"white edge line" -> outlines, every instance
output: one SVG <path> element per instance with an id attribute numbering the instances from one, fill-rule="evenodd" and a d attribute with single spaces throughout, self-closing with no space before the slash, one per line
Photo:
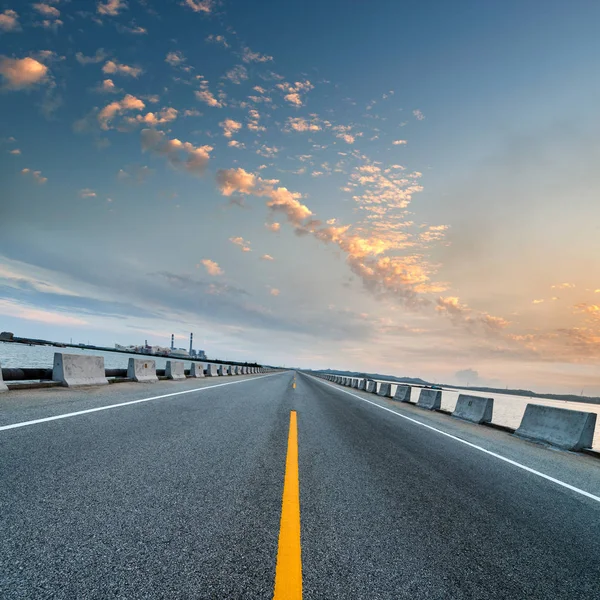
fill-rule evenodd
<path id="1" fill-rule="evenodd" d="M 600 503 L 600 497 L 543 473 L 491 451 L 427 424 L 407 416 L 370 400 L 361 397 L 344 389 L 333 385 L 313 376 L 308 376 L 326 385 L 356 398 L 418 425 L 433 431 L 486 454 L 533 474 Z"/>
<path id="2" fill-rule="evenodd" d="M 0 431 L 4 431 L 52 421 L 69 418 L 91 413 L 127 406 L 180 395 L 212 389 L 219 387 L 253 381 L 266 377 L 270 377 L 281 373 L 274 373 L 252 378 L 202 387 L 146 398 L 134 400 L 116 404 L 93 408 L 75 412 L 62 414 L 44 418 L 0 426 Z"/>

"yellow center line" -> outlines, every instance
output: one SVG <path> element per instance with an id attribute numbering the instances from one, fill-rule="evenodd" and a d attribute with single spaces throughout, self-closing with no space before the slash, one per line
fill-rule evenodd
<path id="1" fill-rule="evenodd" d="M 283 495 L 275 581 L 275 588 L 273 600 L 302 600 L 302 574 L 300 528 L 299 474 L 298 467 L 298 453 L 297 416 L 296 411 L 291 411 Z"/>

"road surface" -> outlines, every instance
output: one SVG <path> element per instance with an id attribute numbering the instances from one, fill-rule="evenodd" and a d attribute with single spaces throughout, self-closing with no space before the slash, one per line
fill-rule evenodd
<path id="1" fill-rule="evenodd" d="M 509 435 L 295 373 L 285 372 L 268 375 L 140 384 L 120 384 L 84 390 L 51 389 L 5 393 L 0 401 L 0 597 L 4 599 L 71 598 L 197 598 L 204 599 L 273 598 L 276 575 L 293 579 L 294 553 L 285 558 L 282 546 L 294 538 L 294 487 L 299 482 L 302 598 L 308 599 L 393 599 L 600 598 L 600 460 L 551 450 Z M 297 437 L 292 436 L 291 411 L 295 412 Z M 293 515 L 281 521 L 282 507 Z"/>

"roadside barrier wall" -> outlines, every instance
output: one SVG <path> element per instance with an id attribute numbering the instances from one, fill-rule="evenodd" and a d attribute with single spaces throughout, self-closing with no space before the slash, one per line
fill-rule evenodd
<path id="1" fill-rule="evenodd" d="M 378 395 L 386 397 L 391 397 L 391 384 L 389 383 L 380 383 L 379 389 L 377 393 Z"/>
<path id="2" fill-rule="evenodd" d="M 166 375 L 168 379 L 175 380 L 182 380 L 186 378 L 185 373 L 184 365 L 183 361 L 178 361 L 168 360 L 166 364 Z"/>
<path id="3" fill-rule="evenodd" d="M 520 425 L 514 435 L 535 441 L 544 442 L 568 450 L 580 450 L 584 448 L 591 448 L 592 444 L 597 415 L 593 413 L 565 409 L 533 404 L 528 404 Z"/>
<path id="4" fill-rule="evenodd" d="M 202 363 L 198 363 L 192 362 L 194 363 L 191 363 L 190 373 L 190 377 L 198 378 L 206 376 L 204 375 L 204 371 L 205 365 Z"/>
<path id="5" fill-rule="evenodd" d="M 441 390 L 429 389 L 423 388 L 421 390 L 417 404 L 417 406 L 430 410 L 439 410 L 441 407 Z"/>
<path id="6" fill-rule="evenodd" d="M 137 382 L 157 382 L 158 380 L 156 373 L 156 364 L 154 359 L 141 359 L 129 358 L 128 364 L 127 377 Z"/>
<path id="7" fill-rule="evenodd" d="M 104 357 L 74 354 L 68 354 L 56 352 L 54 356 L 52 380 L 60 382 L 63 386 L 68 387 L 98 385 L 108 385 L 108 380 L 105 374 L 104 361 Z"/>
<path id="8" fill-rule="evenodd" d="M 398 385 L 393 399 L 397 401 L 404 402 L 410 402 L 411 396 L 411 387 L 408 385 Z"/>
<path id="9" fill-rule="evenodd" d="M 491 423 L 493 414 L 493 399 L 463 394 L 460 394 L 454 411 L 452 416 L 476 423 Z"/>

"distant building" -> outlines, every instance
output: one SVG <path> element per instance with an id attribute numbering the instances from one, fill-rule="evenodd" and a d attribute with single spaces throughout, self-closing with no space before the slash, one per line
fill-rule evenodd
<path id="1" fill-rule="evenodd" d="M 196 353 L 196 357 L 202 360 L 206 360 L 207 357 L 204 350 L 197 350 Z"/>

